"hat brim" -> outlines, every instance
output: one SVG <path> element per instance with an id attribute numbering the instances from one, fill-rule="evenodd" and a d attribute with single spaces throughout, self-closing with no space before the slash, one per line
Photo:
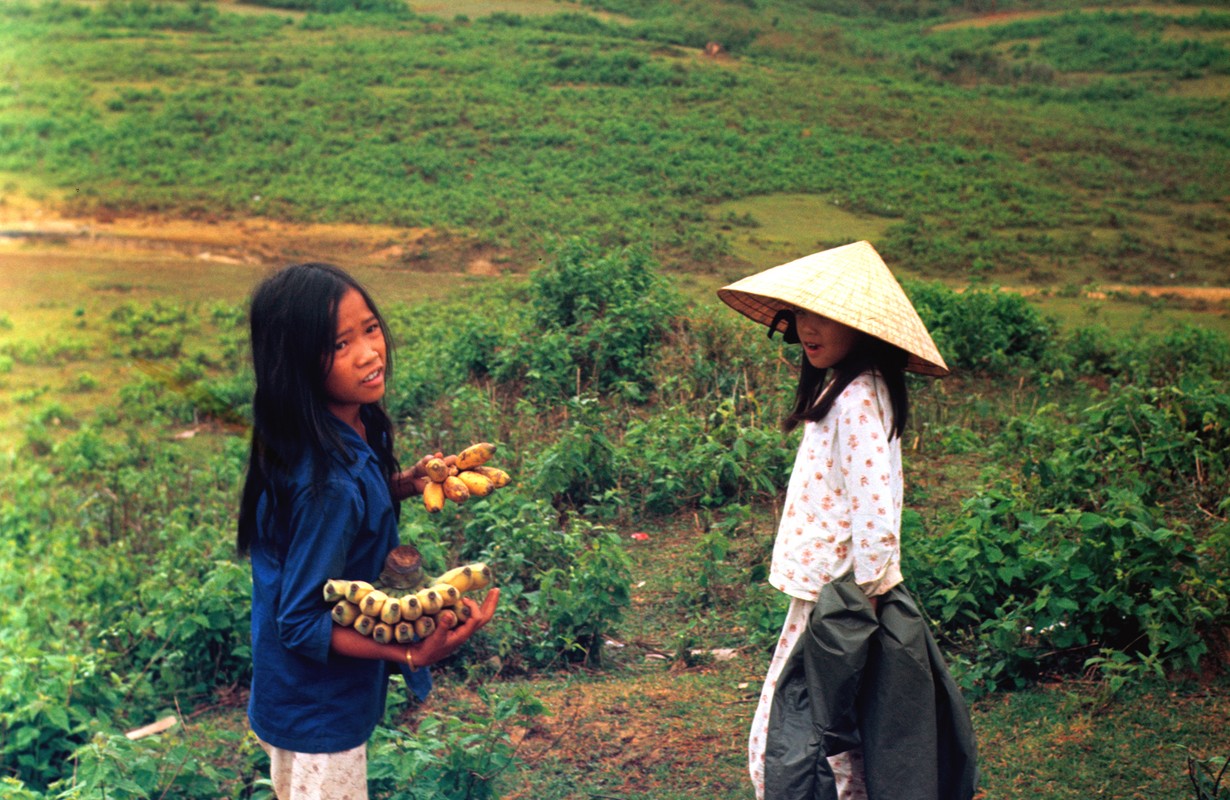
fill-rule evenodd
<path id="1" fill-rule="evenodd" d="M 779 311 L 801 309 L 835 320 L 902 349 L 908 356 L 906 369 L 915 373 L 939 377 L 950 371 L 913 306 L 874 248 L 868 242 L 859 242 L 802 258 L 747 277 L 718 290 L 718 297 L 734 310 L 763 325 L 771 326 Z"/>

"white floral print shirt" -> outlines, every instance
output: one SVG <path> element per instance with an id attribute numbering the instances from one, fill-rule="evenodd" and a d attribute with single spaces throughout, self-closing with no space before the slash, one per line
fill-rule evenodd
<path id="1" fill-rule="evenodd" d="M 899 537 L 903 489 L 900 438 L 889 439 L 893 411 L 887 387 L 878 375 L 866 372 L 851 382 L 840 394 L 823 420 L 806 423 L 785 499 L 784 511 L 775 543 L 769 581 L 776 588 L 793 597 L 815 602 L 823 585 L 850 572 L 868 596 L 880 595 L 901 582 Z"/>

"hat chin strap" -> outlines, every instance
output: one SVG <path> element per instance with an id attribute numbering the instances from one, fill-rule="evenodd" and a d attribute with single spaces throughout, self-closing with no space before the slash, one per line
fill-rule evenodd
<path id="1" fill-rule="evenodd" d="M 788 344 L 797 344 L 801 341 L 798 335 L 795 313 L 787 309 L 780 309 L 769 326 L 768 337 L 772 339 L 774 333 L 778 331 L 783 322 L 786 326 L 782 331 L 783 341 Z"/>

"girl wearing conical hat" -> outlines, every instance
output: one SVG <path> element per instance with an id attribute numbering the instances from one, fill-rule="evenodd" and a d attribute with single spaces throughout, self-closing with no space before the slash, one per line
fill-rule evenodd
<path id="1" fill-rule="evenodd" d="M 960 797 L 962 792 L 907 792 L 896 784 L 906 778 L 926 783 L 935 765 L 891 765 L 882 743 L 861 740 L 875 721 L 857 714 L 877 689 L 863 681 L 866 650 L 876 651 L 859 638 L 854 654 L 833 667 L 808 644 L 828 635 L 816 605 L 827 585 L 830 608 L 838 586 L 844 586 L 862 607 L 850 609 L 869 642 L 879 634 L 885 608 L 905 602 L 900 553 L 900 527 L 903 491 L 901 437 L 909 412 L 905 371 L 941 377 L 949 370 L 907 296 L 871 244 L 860 242 L 817 253 L 742 279 L 718 291 L 719 297 L 734 309 L 802 347 L 801 366 L 794 404 L 783 423 L 787 432 L 803 425 L 802 437 L 787 490 L 768 581 L 791 598 L 779 642 L 771 660 L 749 738 L 749 769 L 758 800 L 831 797 L 849 800 L 869 798 Z M 792 736 L 788 713 L 806 683 L 811 717 Z M 838 707 L 847 709 L 847 716 L 825 721 L 816 716 L 818 707 L 831 713 Z M 835 681 L 841 673 L 843 686 L 823 685 L 828 675 Z M 957 697 L 957 716 L 964 709 Z"/>

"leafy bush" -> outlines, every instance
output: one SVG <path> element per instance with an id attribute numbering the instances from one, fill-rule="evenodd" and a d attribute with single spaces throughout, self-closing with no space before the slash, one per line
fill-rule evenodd
<path id="1" fill-rule="evenodd" d="M 521 328 L 524 337 L 508 343 L 502 354 L 497 378 L 525 380 L 527 391 L 535 397 L 561 399 L 587 390 L 603 393 L 613 391 L 628 400 L 643 401 L 651 385 L 652 357 L 680 306 L 678 298 L 658 274 L 646 250 L 630 249 L 602 256 L 592 247 L 573 239 L 560 246 L 553 262 L 533 272 Z"/>
<path id="2" fill-rule="evenodd" d="M 945 630 L 968 643 L 974 655 L 963 679 L 975 692 L 1023 685 L 1045 673 L 1079 670 L 1087 659 L 1104 650 L 1123 652 L 1161 674 L 1169 668 L 1195 667 L 1207 648 L 1202 635 L 1227 620 L 1229 598 L 1224 589 L 1204 583 L 1199 544 L 1189 528 L 1160 526 L 1156 514 L 1128 491 L 1114 492 L 1098 511 L 1033 511 L 1023 499 L 1002 491 L 987 491 L 965 503 L 962 514 L 944 534 L 917 542 L 908 557 L 918 562 L 909 566 L 919 599 Z"/>
<path id="3" fill-rule="evenodd" d="M 97 767 L 101 782 L 116 777 L 122 755 L 109 767 L 104 764 L 116 750 L 105 739 L 123 726 L 135 727 L 179 698 L 186 704 L 210 694 L 216 686 L 242 682 L 247 671 L 247 570 L 214 554 L 217 548 L 230 549 L 233 482 L 240 462 L 228 456 L 186 467 L 171 450 L 134 437 L 118 441 L 88 425 L 55 446 L 39 469 L 6 470 L 0 478 L 0 552 L 4 552 L 0 589 L 13 600 L 0 611 L 0 625 L 14 633 L 0 641 L 0 661 L 7 665 L 0 696 L 0 763 L 32 787 L 45 787 L 64 775 L 64 766 L 77 751 Z M 77 777 L 85 781 L 85 761 Z M 185 775 L 177 785 L 191 783 Z"/>
<path id="4" fill-rule="evenodd" d="M 710 508 L 771 498 L 785 482 L 794 454 L 790 441 L 775 427 L 759 427 L 747 424 L 732 400 L 724 399 L 704 417 L 696 409 L 683 406 L 661 408 L 652 415 L 630 422 L 620 452 L 623 471 L 619 482 L 631 492 L 637 508 L 652 514 L 667 514 L 683 508 Z"/>
<path id="5" fill-rule="evenodd" d="M 515 727 L 526 726 L 545 709 L 526 689 L 503 696 L 482 686 L 477 693 L 481 706 L 470 704 L 467 714 L 458 715 L 435 713 L 418 723 L 414 732 L 387 723 L 377 728 L 370 743 L 368 775 L 372 796 L 386 800 L 434 800 L 438 798 L 465 798 L 469 800 L 492 800 L 499 797 L 498 781 L 502 774 L 520 764 L 511 736 Z"/>
<path id="6" fill-rule="evenodd" d="M 584 506 L 597 500 L 615 485 L 619 472 L 616 461 L 616 449 L 609 432 L 610 426 L 605 417 L 607 412 L 594 397 L 579 397 L 569 401 L 565 407 L 569 413 L 568 421 L 555 440 L 549 444 L 526 466 L 531 474 L 536 495 L 551 497 L 556 505 Z"/>
<path id="7" fill-rule="evenodd" d="M 127 354 L 141 359 L 168 359 L 180 355 L 185 337 L 194 326 L 189 310 L 160 300 L 147 306 L 129 302 L 116 307 L 109 315 L 110 330 L 115 341 L 121 344 Z"/>
<path id="8" fill-rule="evenodd" d="M 1058 340 L 1059 347 L 1056 356 L 1062 367 L 1080 375 L 1118 377 L 1125 382 L 1145 384 L 1173 383 L 1193 373 L 1223 380 L 1230 376 L 1230 339 L 1216 331 L 1185 324 L 1160 333 L 1133 332 L 1127 336 L 1114 333 L 1105 326 L 1083 326 L 1064 333 Z"/>
<path id="9" fill-rule="evenodd" d="M 1054 326 L 1020 295 L 1006 292 L 976 289 L 958 293 L 939 284 L 910 283 L 905 288 L 950 368 L 997 374 L 1039 362 L 1049 353 L 1054 335 Z"/>
<path id="10" fill-rule="evenodd" d="M 618 625 L 629 603 L 631 580 L 628 557 L 616 533 L 575 516 L 565 527 L 556 523 L 557 512 L 543 499 L 528 500 L 509 487 L 458 514 L 446 511 L 447 516 L 430 524 L 403 519 L 402 539 L 419 547 L 428 568 L 441 571 L 446 565 L 481 560 L 491 565 L 501 590 L 500 611 L 479 641 L 465 645 L 481 657 L 488 652 L 499 657 L 508 671 L 548 668 L 577 661 L 600 664 L 604 637 Z"/>
<path id="11" fill-rule="evenodd" d="M 1101 401 L 1075 413 L 1070 421 L 1056 420 L 1053 407 L 1043 407 L 1039 413 L 1011 419 L 999 446 L 1004 454 L 1021 459 L 1023 475 L 1036 502 L 1045 507 L 1094 509 L 1115 489 L 1128 488 L 1149 502 L 1193 501 L 1204 507 L 1214 507 L 1224 496 L 1230 481 L 1230 434 L 1226 421 L 1230 416 L 1230 396 L 1222 384 L 1194 375 L 1169 386 L 1119 386 Z"/>
<path id="12" fill-rule="evenodd" d="M 545 623 L 545 636 L 533 651 L 538 661 L 563 655 L 566 662 L 581 662 L 590 666 L 601 666 L 605 637 L 616 629 L 630 603 L 630 562 L 617 533 L 592 527 L 574 563 L 555 567 L 540 575 L 539 590 L 530 597 L 529 614 Z"/>
<path id="13" fill-rule="evenodd" d="M 227 783 L 236 783 L 237 776 L 233 771 L 216 766 L 196 747 L 178 734 L 166 734 L 156 738 L 133 741 L 117 733 L 99 732 L 72 754 L 73 769 L 70 775 L 51 784 L 54 797 L 89 798 L 127 797 L 148 799 L 169 796 L 196 797 L 221 796 Z"/>

